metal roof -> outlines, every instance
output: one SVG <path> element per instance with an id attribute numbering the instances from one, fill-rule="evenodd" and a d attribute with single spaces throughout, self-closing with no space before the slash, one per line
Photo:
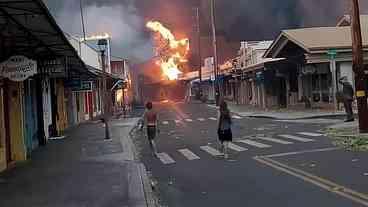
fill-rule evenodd
<path id="1" fill-rule="evenodd" d="M 10 56 L 15 55 L 23 55 L 33 59 L 40 59 L 58 57 L 62 56 L 68 58 L 69 68 L 78 75 L 88 75 L 88 73 L 85 65 L 75 50 L 69 42 L 43 2 L 40 0 L 0 0 L 0 41 L 3 41 L 6 50 L 2 54 L 1 58 L 5 59 Z"/>
<path id="2" fill-rule="evenodd" d="M 283 30 L 276 40 L 271 46 L 265 54 L 264 57 L 270 57 L 274 58 L 278 56 L 281 50 L 286 46 L 288 42 L 292 42 L 297 45 L 301 48 L 308 53 L 326 53 L 330 49 L 335 49 L 339 51 L 351 52 L 352 50 L 351 28 L 348 26 L 342 26 L 340 27 L 323 27 L 305 28 L 299 29 Z M 366 24 L 368 16 L 361 16 L 362 41 L 365 48 L 368 48 L 368 24 Z"/>

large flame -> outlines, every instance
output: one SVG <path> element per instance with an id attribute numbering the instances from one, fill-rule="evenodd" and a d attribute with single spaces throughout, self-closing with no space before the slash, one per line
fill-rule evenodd
<path id="1" fill-rule="evenodd" d="M 189 39 L 185 38 L 180 40 L 177 40 L 170 30 L 164 26 L 160 22 L 154 21 L 150 21 L 145 25 L 150 29 L 155 32 L 160 36 L 155 39 L 156 45 L 156 53 L 159 59 L 156 63 L 160 66 L 164 75 L 170 80 L 174 80 L 178 79 L 178 76 L 182 73 L 179 69 L 179 65 L 187 62 L 187 55 L 190 49 L 189 43 Z"/>

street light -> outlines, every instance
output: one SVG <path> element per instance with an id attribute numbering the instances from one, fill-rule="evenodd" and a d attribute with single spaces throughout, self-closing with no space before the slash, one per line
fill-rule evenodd
<path id="1" fill-rule="evenodd" d="M 109 115 L 108 102 L 110 99 L 108 94 L 107 85 L 106 71 L 105 54 L 107 48 L 108 42 L 107 44 L 107 39 L 101 39 L 99 40 L 98 41 L 98 45 L 101 55 L 101 62 L 103 74 L 103 98 L 104 96 L 103 105 L 103 116 L 102 120 L 105 124 L 105 138 L 106 140 L 110 140 L 111 139 L 109 131 L 109 123 L 108 125 L 109 119 Z"/>

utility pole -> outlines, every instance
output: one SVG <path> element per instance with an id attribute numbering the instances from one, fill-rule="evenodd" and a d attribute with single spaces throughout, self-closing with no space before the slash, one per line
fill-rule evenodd
<path id="1" fill-rule="evenodd" d="M 201 47 L 201 23 L 200 8 L 198 7 L 196 7 L 196 16 L 197 24 L 198 42 L 198 46 L 199 70 L 198 68 L 199 76 L 199 88 L 200 98 L 202 98 L 202 64 Z"/>
<path id="2" fill-rule="evenodd" d="M 101 56 L 101 60 L 103 75 L 102 86 L 103 84 L 103 99 L 104 97 L 103 106 L 103 121 L 105 125 L 105 140 L 109 140 L 111 139 L 109 129 L 109 113 L 110 113 L 109 109 L 109 105 L 111 98 L 109 95 L 107 87 L 107 82 L 106 61 L 105 53 L 106 51 L 107 40 L 103 39 L 104 40 L 99 40 L 98 44 L 101 48 L 100 47 Z"/>
<path id="3" fill-rule="evenodd" d="M 212 30 L 213 40 L 214 58 L 214 64 L 215 82 L 215 93 L 216 105 L 219 105 L 220 96 L 220 92 L 218 76 L 219 75 L 218 66 L 217 44 L 217 42 L 216 25 L 215 12 L 216 8 L 216 4 L 215 0 L 210 0 L 211 2 L 211 20 Z"/>
<path id="4" fill-rule="evenodd" d="M 361 133 L 368 133 L 368 109 L 367 96 L 366 94 L 367 90 L 366 85 L 366 81 L 364 69 L 363 48 L 362 44 L 361 25 L 360 21 L 359 0 L 352 0 L 353 6 L 351 17 L 352 46 L 353 50 L 353 70 L 355 74 L 355 82 L 357 103 L 358 107 L 359 123 L 359 128 Z"/>
<path id="5" fill-rule="evenodd" d="M 82 0 L 80 0 L 80 7 L 81 19 L 83 34 L 83 39 L 85 42 L 86 38 L 85 25 L 84 20 L 83 7 Z"/>

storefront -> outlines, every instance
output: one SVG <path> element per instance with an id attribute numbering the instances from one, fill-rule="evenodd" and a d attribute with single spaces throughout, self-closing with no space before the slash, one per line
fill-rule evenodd
<path id="1" fill-rule="evenodd" d="M 26 160 L 37 146 L 46 144 L 48 138 L 52 135 L 61 135 L 68 125 L 66 105 L 67 101 L 65 94 L 64 80 L 71 76 L 80 77 L 87 72 L 87 68 L 75 50 L 50 14 L 47 8 L 41 0 L 33 0 L 31 1 L 8 1 L 5 6 L 0 6 L 0 22 L 6 22 L 0 32 L 0 146 L 0 171 L 19 161 Z"/>

